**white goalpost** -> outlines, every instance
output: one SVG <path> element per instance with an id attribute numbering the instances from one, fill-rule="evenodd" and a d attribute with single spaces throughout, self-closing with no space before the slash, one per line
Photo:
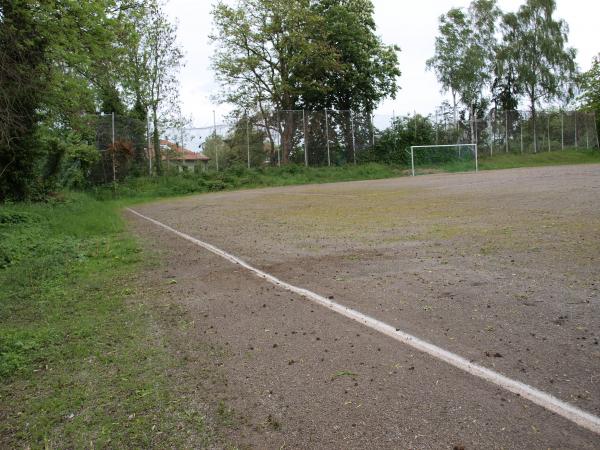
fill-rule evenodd
<path id="1" fill-rule="evenodd" d="M 434 163 L 436 159 L 438 162 L 447 162 L 452 161 L 451 148 L 457 149 L 455 160 L 459 161 L 472 159 L 474 160 L 475 172 L 478 172 L 478 148 L 477 144 L 452 144 L 448 145 L 427 145 L 411 146 L 411 162 L 412 176 L 416 176 L 415 169 L 415 154 L 419 155 L 427 152 L 426 149 L 429 149 L 429 162 Z"/>

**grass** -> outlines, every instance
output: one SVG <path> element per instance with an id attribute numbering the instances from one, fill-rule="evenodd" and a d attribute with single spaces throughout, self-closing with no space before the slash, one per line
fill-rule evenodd
<path id="1" fill-rule="evenodd" d="M 485 155 L 480 155 L 479 164 L 479 170 L 497 170 L 527 167 L 534 167 L 564 165 L 600 163 L 600 152 L 596 149 L 592 150 L 574 149 L 567 149 L 563 151 L 541 152 L 535 154 L 525 153 L 527 154 L 514 153 L 497 153 L 493 156 Z M 419 171 L 432 172 L 462 172 L 474 170 L 474 161 L 456 161 L 433 166 L 425 165 L 417 167 Z"/>
<path id="2" fill-rule="evenodd" d="M 370 163 L 358 165 L 349 165 L 337 167 L 307 167 L 296 165 L 290 165 L 282 167 L 269 167 L 257 169 L 250 169 L 238 167 L 219 172 L 214 171 L 203 173 L 186 172 L 176 175 L 157 177 L 144 177 L 132 178 L 118 184 L 114 190 L 112 186 L 104 186 L 93 189 L 90 193 L 96 198 L 104 200 L 113 198 L 126 199 L 133 201 L 151 200 L 157 198 L 199 193 L 241 189 L 321 183 L 328 183 L 359 180 L 391 178 L 405 175 L 405 168 L 381 164 Z"/>
<path id="3" fill-rule="evenodd" d="M 383 179 L 410 175 L 410 167 L 375 163 L 328 167 L 306 167 L 298 165 L 252 169 L 237 167 L 218 172 L 213 171 L 202 173 L 185 172 L 181 174 L 158 177 L 140 177 L 128 179 L 114 186 L 102 186 L 91 189 L 90 194 L 99 200 L 124 199 L 130 202 L 150 200 L 160 198 L 200 193 L 255 188 L 362 180 Z M 565 151 L 543 152 L 535 154 L 511 154 L 498 153 L 492 157 L 480 155 L 480 170 L 493 170 L 523 167 L 593 163 L 600 163 L 600 151 L 570 149 Z M 419 173 L 444 172 L 460 172 L 474 170 L 474 161 L 457 161 L 434 165 L 423 165 L 418 167 Z"/>
<path id="4" fill-rule="evenodd" d="M 63 200 L 42 204 L 7 204 L 0 208 L 0 446 L 4 448 L 165 447 L 184 447 L 190 435 L 196 443 L 210 438 L 203 417 L 172 394 L 166 374 L 168 369 L 176 367 L 178 362 L 172 358 L 162 344 L 148 308 L 135 300 L 136 285 L 132 280 L 136 272 L 142 268 L 140 249 L 134 239 L 126 233 L 116 203 L 97 201 L 84 194 L 71 194 Z"/>

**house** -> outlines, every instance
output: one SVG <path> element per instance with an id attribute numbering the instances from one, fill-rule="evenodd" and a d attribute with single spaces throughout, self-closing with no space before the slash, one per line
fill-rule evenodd
<path id="1" fill-rule="evenodd" d="M 179 168 L 179 171 L 190 170 L 194 170 L 195 167 L 200 166 L 202 170 L 205 170 L 210 158 L 200 152 L 194 152 L 167 140 L 160 140 L 161 160 L 165 162 L 167 166 L 175 166 Z"/>

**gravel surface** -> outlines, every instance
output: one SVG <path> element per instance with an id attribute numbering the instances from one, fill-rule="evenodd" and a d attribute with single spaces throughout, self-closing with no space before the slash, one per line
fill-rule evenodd
<path id="1" fill-rule="evenodd" d="M 269 189 L 205 195 L 138 206 L 135 210 L 229 252 L 290 283 L 313 290 L 510 377 L 543 390 L 598 416 L 600 409 L 600 165 L 511 170 Z M 172 329 L 170 345 L 185 356 L 186 374 L 197 372 L 198 379 L 188 375 L 182 382 L 199 384 L 191 393 L 200 402 L 223 401 L 216 409 L 230 443 L 255 448 L 506 448 L 600 448 L 598 437 L 535 405 L 268 284 L 245 271 L 149 223 L 132 217 L 132 226 L 144 239 L 148 248 L 162 253 L 162 265 L 148 274 L 148 285 L 159 287 L 149 300 L 164 312 L 176 309 L 178 320 L 163 323 Z"/>

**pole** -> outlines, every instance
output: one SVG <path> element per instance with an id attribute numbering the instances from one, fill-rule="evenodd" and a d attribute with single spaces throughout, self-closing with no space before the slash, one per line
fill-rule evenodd
<path id="1" fill-rule="evenodd" d="M 304 150 L 305 156 L 305 166 L 307 167 L 309 166 L 308 151 L 308 139 L 306 131 L 306 124 L 305 111 L 304 109 L 302 110 L 303 124 L 304 142 L 305 152 Z"/>
<path id="2" fill-rule="evenodd" d="M 111 115 L 112 129 L 112 164 L 113 178 L 113 182 L 116 186 L 116 163 L 115 156 L 116 152 L 115 143 L 115 114 L 113 111 Z"/>
<path id="3" fill-rule="evenodd" d="M 213 112 L 213 123 L 214 129 L 213 134 L 215 149 L 215 154 L 216 170 L 219 171 L 219 164 L 217 139 L 216 124 L 216 113 L 214 109 Z"/>
<path id="4" fill-rule="evenodd" d="M 548 150 L 550 153 L 551 149 L 550 132 L 550 115 L 548 112 L 547 121 L 547 130 L 548 146 Z"/>
<path id="5" fill-rule="evenodd" d="M 438 112 L 436 108 L 435 117 L 435 122 L 436 140 L 436 145 L 439 145 L 439 141 L 438 124 Z"/>
<path id="6" fill-rule="evenodd" d="M 475 148 L 475 163 L 476 173 L 478 173 L 478 146 L 476 143 Z"/>
<path id="7" fill-rule="evenodd" d="M 352 110 L 350 113 L 351 117 L 352 140 L 353 152 L 353 157 L 354 163 L 356 166 L 356 141 L 355 137 L 354 118 Z"/>
<path id="8" fill-rule="evenodd" d="M 150 116 L 147 110 L 147 139 L 148 153 L 147 151 L 148 156 L 149 172 L 149 176 L 152 176 L 152 162 L 153 156 L 150 149 L 151 149 L 151 145 L 150 124 Z"/>
<path id="9" fill-rule="evenodd" d="M 490 156 L 493 156 L 495 135 L 495 128 L 494 126 L 496 121 L 496 117 L 494 113 L 494 117 L 491 123 L 491 128 L 492 130 L 490 144 Z"/>
<path id="10" fill-rule="evenodd" d="M 329 139 L 328 120 L 328 114 L 327 109 L 325 109 L 325 113 L 326 131 L 326 142 L 327 150 L 328 166 L 331 166 L 330 149 Z"/>
<path id="11" fill-rule="evenodd" d="M 372 146 L 373 152 L 375 149 L 375 142 L 374 125 L 374 116 L 372 113 L 370 117 L 371 121 L 372 139 Z"/>
<path id="12" fill-rule="evenodd" d="M 577 127 L 577 111 L 574 111 L 575 130 L 575 140 L 574 138 L 575 148 L 579 147 L 578 146 L 578 142 Z"/>
<path id="13" fill-rule="evenodd" d="M 276 114 L 277 120 L 277 124 L 278 144 L 277 151 L 278 163 L 278 167 L 282 166 L 281 165 L 281 139 L 280 122 L 280 118 L 279 111 L 277 111 L 277 116 Z"/>
<path id="14" fill-rule="evenodd" d="M 505 114 L 505 152 L 508 153 L 509 151 L 509 146 L 508 127 L 508 112 L 506 109 Z"/>
<path id="15" fill-rule="evenodd" d="M 414 149 L 415 148 L 411 147 L 411 159 L 412 175 L 414 178 L 415 174 L 414 157 Z"/>
<path id="16" fill-rule="evenodd" d="M 561 150 L 564 150 L 564 113 L 561 109 L 560 115 L 561 113 Z"/>
<path id="17" fill-rule="evenodd" d="M 252 168 L 251 167 L 250 148 L 250 126 L 249 117 L 246 110 L 246 128 L 247 148 L 247 161 L 248 169 Z"/>
<path id="18" fill-rule="evenodd" d="M 524 151 L 523 142 L 523 121 L 521 118 L 520 125 L 520 147 L 521 153 L 522 155 Z"/>

